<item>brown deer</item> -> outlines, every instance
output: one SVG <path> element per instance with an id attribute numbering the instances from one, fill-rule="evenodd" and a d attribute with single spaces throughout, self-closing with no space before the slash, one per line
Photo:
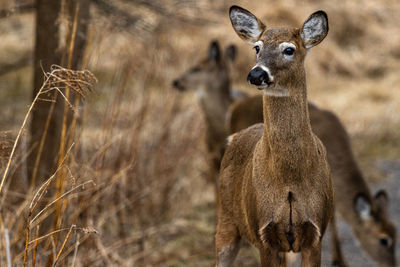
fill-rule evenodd
<path id="1" fill-rule="evenodd" d="M 322 143 L 312 132 L 309 120 L 304 62 L 307 50 L 321 42 L 328 33 L 328 21 L 326 13 L 322 11 L 315 12 L 306 20 L 301 28 L 275 28 L 267 29 L 263 23 L 247 10 L 233 5 L 229 13 L 233 27 L 238 35 L 243 39 L 254 45 L 257 56 L 256 65 L 248 74 L 248 81 L 264 92 L 263 101 L 263 110 L 264 124 L 256 124 L 236 134 L 230 141 L 227 147 L 221 164 L 219 190 L 218 220 L 216 238 L 217 266 L 231 266 L 239 249 L 239 242 L 241 238 L 256 246 L 260 252 L 262 266 L 280 266 L 282 252 L 302 252 L 302 266 L 321 266 L 321 241 L 333 213 L 333 192 L 325 149 Z"/>
<path id="2" fill-rule="evenodd" d="M 336 209 L 352 228 L 362 247 L 380 266 L 396 266 L 395 252 L 396 230 L 388 217 L 387 208 L 388 198 L 385 190 L 379 190 L 373 197 L 370 191 L 356 161 L 351 148 L 350 139 L 343 125 L 335 114 L 329 111 L 320 109 L 309 102 L 308 106 L 312 130 L 320 139 L 326 147 L 328 161 L 331 168 L 332 179 L 335 191 L 335 205 Z M 238 101 L 231 106 L 230 111 L 231 115 L 228 123 L 230 133 L 234 133 L 262 121 L 262 115 L 263 103 L 262 96 L 258 95 Z M 333 261 L 335 266 L 346 266 L 340 248 L 339 238 L 338 238 L 334 220 L 331 226 L 333 249 Z"/>
<path id="3" fill-rule="evenodd" d="M 244 96 L 245 94 L 231 89 L 231 81 L 229 73 L 230 64 L 234 61 L 236 54 L 236 47 L 232 45 L 227 46 L 223 54 L 217 41 L 211 41 L 207 57 L 199 62 L 179 78 L 173 81 L 173 86 L 180 91 L 195 91 L 198 97 L 205 117 L 206 125 L 206 141 L 209 154 L 210 170 L 209 180 L 216 185 L 221 161 L 226 142 L 226 138 L 228 135 L 226 123 L 226 115 L 229 108 L 233 101 Z"/>

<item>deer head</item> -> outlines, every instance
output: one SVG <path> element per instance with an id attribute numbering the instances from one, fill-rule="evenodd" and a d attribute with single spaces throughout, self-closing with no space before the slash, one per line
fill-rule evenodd
<path id="1" fill-rule="evenodd" d="M 354 208 L 358 216 L 359 226 L 354 228 L 356 234 L 362 247 L 366 250 L 371 257 L 382 266 L 396 266 L 396 260 L 394 256 L 396 233 L 395 227 L 392 224 L 388 219 L 387 211 L 389 199 L 387 193 L 383 190 L 379 190 L 372 199 L 364 194 L 359 194 L 355 197 L 354 204 Z"/>
<path id="2" fill-rule="evenodd" d="M 312 14 L 304 23 L 300 29 L 294 28 L 274 28 L 268 29 L 258 18 L 248 11 L 238 6 L 232 6 L 229 13 L 232 25 L 238 35 L 247 42 L 254 46 L 256 54 L 256 64 L 249 73 L 247 79 L 249 83 L 255 85 L 259 90 L 264 90 L 265 94 L 273 96 L 287 96 L 298 93 L 293 88 L 305 87 L 305 78 L 304 59 L 308 50 L 318 44 L 324 39 L 328 32 L 328 21 L 326 13 L 322 11 L 318 11 Z"/>
<path id="3" fill-rule="evenodd" d="M 230 63 L 235 60 L 236 52 L 236 48 L 233 44 L 226 47 L 225 52 L 222 52 L 217 41 L 211 41 L 207 57 L 199 62 L 179 78 L 173 81 L 173 86 L 180 91 L 189 91 L 191 90 L 196 91 L 199 96 L 220 94 L 222 93 L 228 96 L 230 87 L 229 68 Z"/>

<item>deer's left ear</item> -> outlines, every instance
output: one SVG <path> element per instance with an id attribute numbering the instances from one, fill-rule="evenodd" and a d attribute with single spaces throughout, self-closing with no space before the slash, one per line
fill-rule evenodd
<path id="1" fill-rule="evenodd" d="M 209 52 L 209 58 L 211 61 L 218 62 L 220 61 L 221 55 L 220 47 L 219 46 L 218 41 L 213 41 L 210 43 Z"/>
<path id="2" fill-rule="evenodd" d="M 304 42 L 306 48 L 308 49 L 318 44 L 325 38 L 328 33 L 329 28 L 328 23 L 328 19 L 327 14 L 323 11 L 317 11 L 310 16 L 304 23 L 301 32 L 301 36 Z"/>

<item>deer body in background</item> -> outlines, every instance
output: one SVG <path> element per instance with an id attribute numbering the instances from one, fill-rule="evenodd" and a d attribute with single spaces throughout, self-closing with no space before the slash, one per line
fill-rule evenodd
<path id="1" fill-rule="evenodd" d="M 328 161 L 331 168 L 332 179 L 335 191 L 335 197 L 336 209 L 351 227 L 359 240 L 361 245 L 376 262 L 382 266 L 395 266 L 395 255 L 396 231 L 388 217 L 386 204 L 388 200 L 385 191 L 381 190 L 372 196 L 355 159 L 352 151 L 349 137 L 344 127 L 336 115 L 329 111 L 320 109 L 309 102 L 308 106 L 312 130 L 320 139 L 326 147 Z M 211 151 L 217 142 L 219 147 L 225 146 L 226 135 L 232 134 L 255 124 L 263 122 L 263 95 L 256 95 L 248 97 L 243 93 L 231 89 L 231 80 L 228 67 L 230 62 L 235 59 L 236 50 L 233 45 L 226 47 L 224 54 L 221 53 L 217 41 L 210 44 L 209 54 L 207 58 L 199 62 L 174 82 L 174 86 L 181 91 L 196 91 L 201 103 L 213 103 L 213 106 L 201 104 L 205 115 L 210 118 L 219 118 L 219 122 L 215 124 L 208 123 L 207 145 Z M 333 246 L 333 261 L 336 266 L 346 266 L 340 247 L 339 238 L 334 223 L 331 225 Z M 211 160 L 212 175 L 210 181 L 216 183 L 215 174 L 219 169 L 219 153 L 215 153 Z M 361 215 L 362 207 L 368 209 L 370 216 L 376 218 L 371 220 Z M 228 115 L 227 130 L 223 129 L 225 125 L 224 119 L 227 111 L 227 104 L 231 102 Z M 226 64 L 216 64 L 216 58 Z M 209 90 L 209 93 L 203 93 L 202 90 Z M 218 126 L 217 131 L 211 129 Z M 211 132 L 222 133 L 216 135 Z M 358 203 L 357 210 L 354 203 Z M 219 75 L 222 71 L 225 75 Z M 364 206 L 359 204 L 365 202 Z"/>
<path id="2" fill-rule="evenodd" d="M 211 183 L 217 184 L 217 178 L 219 171 L 221 159 L 225 148 L 226 140 L 228 133 L 226 123 L 226 115 L 229 108 L 233 101 L 243 97 L 244 93 L 231 90 L 231 81 L 229 73 L 229 65 L 235 59 L 236 53 L 236 47 L 232 45 L 226 47 L 224 54 L 221 52 L 218 42 L 212 41 L 208 53 L 208 57 L 198 63 L 179 78 L 173 82 L 173 86 L 180 91 L 195 91 L 199 99 L 201 107 L 205 117 L 206 125 L 206 141 L 207 145 L 210 169 L 210 175 L 207 176 Z"/>
<path id="3" fill-rule="evenodd" d="M 320 139 L 326 147 L 328 160 L 331 170 L 332 179 L 335 191 L 335 208 L 344 219 L 349 224 L 364 250 L 381 266 L 396 266 L 395 251 L 396 231 L 388 216 L 387 209 L 388 198 L 385 190 L 379 190 L 373 197 L 359 168 L 352 151 L 349 137 L 343 125 L 335 114 L 329 111 L 320 109 L 309 102 L 308 106 L 312 130 Z M 262 122 L 263 99 L 261 95 L 257 95 L 236 102 L 231 106 L 230 113 L 229 129 L 230 133 L 235 133 L 254 124 Z M 339 237 L 335 228 L 336 224 L 334 220 L 331 225 L 333 256 L 334 266 L 346 266 L 340 248 Z"/>
<path id="4" fill-rule="evenodd" d="M 304 60 L 307 50 L 322 41 L 328 32 L 328 23 L 326 14 L 321 11 L 312 14 L 306 21 L 301 29 L 287 28 L 273 28 L 267 30 L 264 24 L 247 10 L 234 6 L 230 10 L 230 19 L 237 34 L 243 39 L 254 45 L 257 55 L 257 63 L 248 76 L 248 81 L 264 91 L 263 102 L 263 110 L 264 124 L 257 124 L 238 133 L 232 137 L 226 149 L 221 165 L 219 191 L 218 220 L 216 238 L 217 266 L 231 266 L 239 249 L 239 242 L 242 238 L 259 248 L 262 266 L 279 266 L 281 253 L 290 252 L 302 252 L 302 266 L 321 266 L 321 241 L 333 213 L 333 190 L 324 146 L 311 130 L 308 112 L 306 83 Z"/>

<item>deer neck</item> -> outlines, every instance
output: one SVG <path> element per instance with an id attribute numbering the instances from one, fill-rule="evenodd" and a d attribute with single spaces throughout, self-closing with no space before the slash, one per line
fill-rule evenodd
<path id="1" fill-rule="evenodd" d="M 305 82 L 296 88 L 289 90 L 294 93 L 287 97 L 272 97 L 264 94 L 263 99 L 263 106 L 264 128 L 262 143 L 262 148 L 264 155 L 268 155 L 268 161 L 275 168 L 280 169 L 286 173 L 288 168 L 295 169 L 297 174 L 301 169 L 306 168 L 310 165 L 306 163 L 316 151 L 315 143 L 311 128 L 309 117 Z"/>
<path id="2" fill-rule="evenodd" d="M 227 134 L 225 125 L 226 121 L 226 115 L 228 111 L 230 105 L 232 101 L 230 94 L 230 82 L 226 81 L 219 84 L 209 84 L 207 88 L 202 88 L 205 90 L 200 90 L 200 102 L 204 113 L 207 126 L 207 137 L 209 145 L 216 142 L 217 143 L 224 142 Z"/>

